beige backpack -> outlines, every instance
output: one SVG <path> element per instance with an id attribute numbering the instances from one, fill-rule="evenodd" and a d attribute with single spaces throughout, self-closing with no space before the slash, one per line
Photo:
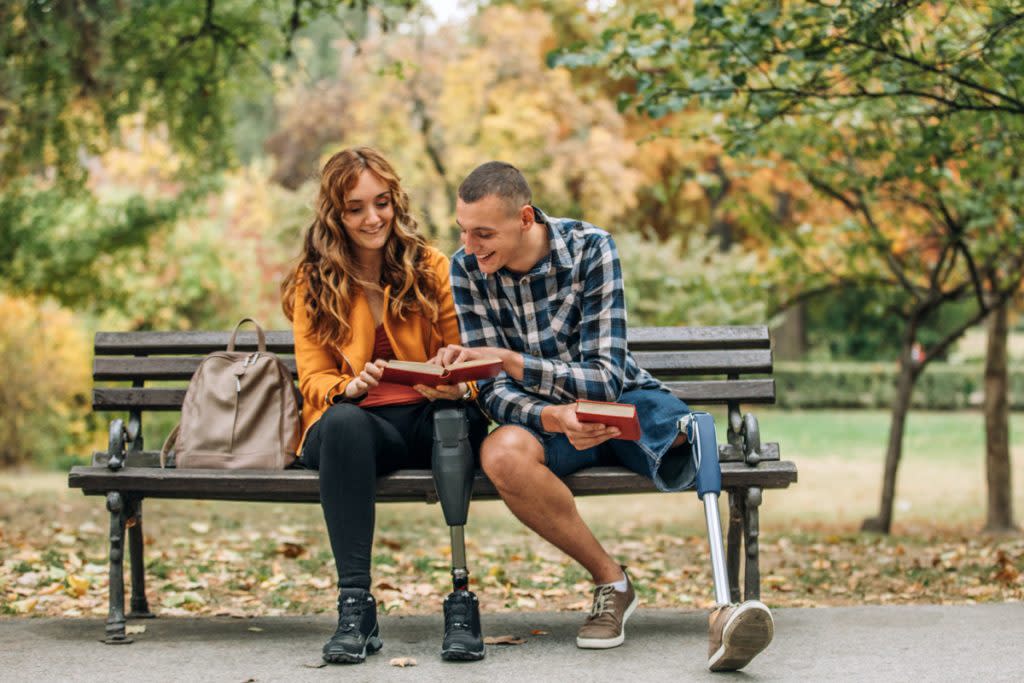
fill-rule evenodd
<path id="1" fill-rule="evenodd" d="M 283 469 L 294 460 L 301 429 L 298 403 L 291 373 L 275 354 L 267 352 L 265 335 L 261 327 L 251 318 L 244 318 L 235 326 L 226 351 L 212 352 L 204 358 L 191 379 L 183 402 L 181 420 L 166 440 L 160 454 L 161 467 L 167 466 L 168 455 L 173 451 L 176 468 L 257 469 Z M 252 322 L 258 333 L 258 349 L 255 353 L 234 351 L 239 327 L 246 322 Z"/>

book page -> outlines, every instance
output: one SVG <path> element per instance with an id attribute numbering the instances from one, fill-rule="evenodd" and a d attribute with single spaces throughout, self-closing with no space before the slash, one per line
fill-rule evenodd
<path id="1" fill-rule="evenodd" d="M 494 358 L 485 358 L 481 359 L 460 362 L 449 365 L 446 369 L 451 370 L 481 366 L 483 366 L 501 362 L 500 359 Z"/>
<path id="2" fill-rule="evenodd" d="M 403 370 L 440 376 L 444 373 L 445 369 L 440 366 L 428 363 L 408 361 L 389 360 L 386 365 L 397 370 Z"/>
<path id="3" fill-rule="evenodd" d="M 631 417 L 634 413 L 635 407 L 627 404 L 610 404 L 587 401 L 578 401 L 577 406 L 577 411 L 588 413 L 594 415 L 602 415 L 616 417 Z"/>

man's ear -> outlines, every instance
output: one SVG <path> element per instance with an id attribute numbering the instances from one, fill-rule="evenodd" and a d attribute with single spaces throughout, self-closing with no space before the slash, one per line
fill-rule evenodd
<path id="1" fill-rule="evenodd" d="M 523 229 L 528 229 L 535 221 L 535 215 L 532 205 L 526 204 L 520 210 L 522 225 Z"/>

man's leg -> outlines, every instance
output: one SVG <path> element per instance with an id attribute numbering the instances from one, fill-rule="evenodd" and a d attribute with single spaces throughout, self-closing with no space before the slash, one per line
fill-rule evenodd
<path id="1" fill-rule="evenodd" d="M 572 493 L 553 471 L 546 466 L 543 446 L 530 431 L 511 425 L 498 428 L 485 439 L 481 447 L 481 466 L 513 514 L 528 527 L 574 559 L 590 572 L 596 584 L 606 584 L 619 581 L 623 574 L 621 567 L 604 549 L 579 515 Z"/>
<path id="2" fill-rule="evenodd" d="M 638 605 L 638 598 L 625 570 L 610 557 L 580 517 L 572 494 L 559 477 L 597 463 L 597 449 L 576 451 L 561 434 L 541 442 L 531 431 L 515 426 L 503 426 L 485 440 L 481 450 L 481 464 L 510 510 L 526 525 L 581 564 L 590 572 L 595 583 L 592 608 L 577 636 L 577 647 L 589 649 L 606 649 L 624 643 L 625 623 Z"/>

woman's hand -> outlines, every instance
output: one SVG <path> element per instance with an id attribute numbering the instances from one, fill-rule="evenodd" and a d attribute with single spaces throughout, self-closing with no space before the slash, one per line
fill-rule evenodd
<path id="1" fill-rule="evenodd" d="M 344 392 L 344 396 L 349 399 L 355 399 L 366 394 L 370 388 L 378 386 L 382 373 L 382 369 L 386 361 L 379 359 L 371 363 L 366 363 L 363 370 L 354 378 L 349 383 L 346 387 Z"/>
<path id="2" fill-rule="evenodd" d="M 459 383 L 455 385 L 440 385 L 433 387 L 419 384 L 412 387 L 428 399 L 432 401 L 440 399 L 453 401 L 462 399 L 466 393 L 468 388 L 466 383 Z"/>

